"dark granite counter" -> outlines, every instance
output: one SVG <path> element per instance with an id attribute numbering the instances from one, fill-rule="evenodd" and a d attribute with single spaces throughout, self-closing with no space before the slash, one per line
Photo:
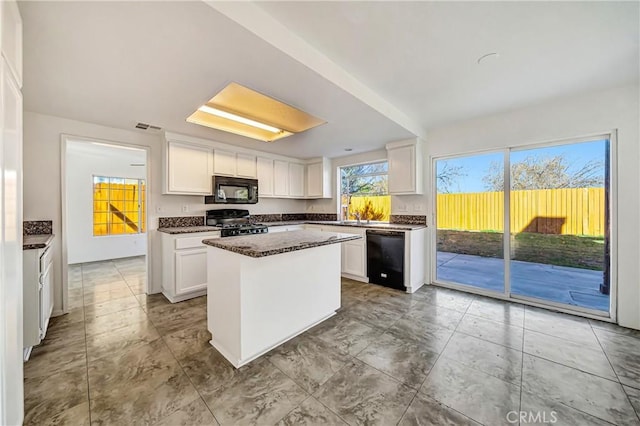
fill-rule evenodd
<path id="1" fill-rule="evenodd" d="M 374 222 L 367 224 L 365 220 L 360 223 L 350 221 L 346 222 L 342 221 L 280 221 L 278 222 L 263 222 L 263 224 L 270 227 L 273 226 L 285 226 L 309 224 L 335 226 L 355 227 L 362 228 L 377 229 L 400 230 L 409 231 L 426 228 L 426 225 L 420 224 L 406 224 L 388 223 Z"/>
<path id="2" fill-rule="evenodd" d="M 23 235 L 23 250 L 41 249 L 46 247 L 52 243 L 54 236 L 54 234 L 36 234 L 32 235 Z"/>
<path id="3" fill-rule="evenodd" d="M 215 239 L 207 239 L 203 240 L 204 244 L 247 256 L 256 258 L 312 248 L 320 246 L 333 244 L 363 238 L 357 235 L 322 232 L 313 230 L 299 230 L 301 231 L 282 232 L 278 233 L 253 235 Z"/>
<path id="4" fill-rule="evenodd" d="M 167 227 L 157 228 L 158 232 L 161 232 L 169 234 L 178 234 L 197 233 L 217 231 L 220 231 L 220 228 L 213 226 L 186 226 L 182 227 Z"/>

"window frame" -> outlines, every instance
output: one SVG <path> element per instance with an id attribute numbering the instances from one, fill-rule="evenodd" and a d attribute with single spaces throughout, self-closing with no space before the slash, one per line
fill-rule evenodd
<path id="1" fill-rule="evenodd" d="M 346 218 L 344 217 L 344 213 L 342 201 L 343 194 L 342 190 L 343 184 L 342 170 L 347 168 L 364 166 L 385 163 L 387 170 L 383 173 L 379 172 L 360 175 L 357 177 L 369 177 L 386 176 L 387 182 L 387 191 L 383 194 L 377 194 L 373 193 L 361 194 L 365 196 L 391 196 L 388 189 L 389 165 L 388 159 L 384 158 L 375 160 L 341 165 L 337 167 L 337 216 L 339 221 L 349 221 L 349 204 L 346 205 L 347 208 L 346 213 Z M 388 215 L 391 216 L 391 208 Z"/>
<path id="2" fill-rule="evenodd" d="M 139 235 L 147 233 L 146 213 L 147 187 L 146 179 L 142 178 L 132 178 L 113 176 L 108 176 L 93 174 L 91 183 L 92 187 L 92 237 L 99 237 L 121 236 L 132 235 Z M 136 232 L 126 232 L 127 226 L 126 220 L 123 225 L 125 232 L 112 232 L 112 216 L 114 213 L 110 210 L 112 200 L 111 195 L 112 190 L 111 185 L 113 180 L 120 180 L 124 181 L 123 185 L 127 185 L 127 181 L 136 181 L 137 191 L 137 222 L 133 222 L 138 228 Z M 95 210 L 95 205 L 96 201 L 105 201 L 103 200 L 96 200 L 96 184 L 107 183 L 108 196 L 106 201 L 108 206 L 106 211 L 99 211 Z M 96 234 L 96 225 L 106 225 L 107 229 L 105 234 Z M 106 222 L 96 222 L 96 214 L 102 213 L 107 215 Z M 125 209 L 119 211 L 126 219 L 126 214 L 132 212 Z M 126 198 L 115 201 L 127 202 Z"/>

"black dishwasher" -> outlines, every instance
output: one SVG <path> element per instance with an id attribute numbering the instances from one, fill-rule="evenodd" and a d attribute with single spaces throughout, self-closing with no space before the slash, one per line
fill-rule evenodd
<path id="1" fill-rule="evenodd" d="M 406 290 L 404 283 L 404 255 L 405 251 L 404 246 L 405 233 L 401 231 L 371 230 L 366 230 L 367 246 L 367 273 L 370 283 L 378 284 L 400 290 Z"/>

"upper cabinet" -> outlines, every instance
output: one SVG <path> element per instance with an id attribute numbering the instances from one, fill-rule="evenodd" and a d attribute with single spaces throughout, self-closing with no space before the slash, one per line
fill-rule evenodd
<path id="1" fill-rule="evenodd" d="M 163 194 L 207 195 L 211 195 L 212 191 L 211 189 L 213 169 L 213 151 L 207 147 L 194 145 L 177 141 L 168 141 L 165 147 L 165 170 L 166 176 Z"/>
<path id="2" fill-rule="evenodd" d="M 329 159 L 323 157 L 317 160 L 311 160 L 309 164 L 306 165 L 306 174 L 305 197 L 308 198 L 332 198 L 331 181 L 331 164 Z"/>
<path id="3" fill-rule="evenodd" d="M 236 158 L 236 172 L 237 176 L 247 178 L 257 178 L 257 169 L 256 156 L 254 155 L 242 153 L 237 153 Z"/>
<path id="4" fill-rule="evenodd" d="M 256 156 L 254 155 L 243 153 L 237 153 L 230 151 L 214 149 L 214 174 L 217 175 L 234 176 L 246 178 L 256 178 Z"/>
<path id="5" fill-rule="evenodd" d="M 164 160 L 164 194 L 200 195 L 211 195 L 212 175 L 220 175 L 254 179 L 258 180 L 259 198 L 287 198 L 300 199 L 331 198 L 331 162 L 325 158 L 302 160 L 265 153 L 254 154 L 250 151 L 224 144 L 166 132 L 163 150 Z"/>
<path id="6" fill-rule="evenodd" d="M 258 185 L 259 197 L 274 197 L 274 160 L 269 158 L 257 157 L 256 164 Z"/>
<path id="7" fill-rule="evenodd" d="M 389 193 L 397 195 L 416 194 L 423 194 L 423 160 L 421 142 L 417 139 L 410 139 L 404 141 L 394 142 L 386 145 L 388 161 L 388 185 Z"/>
<path id="8" fill-rule="evenodd" d="M 295 163 L 289 163 L 289 196 L 296 198 L 303 198 L 305 194 L 305 167 L 303 164 Z"/>
<path id="9" fill-rule="evenodd" d="M 214 164 L 213 168 L 214 174 L 218 175 L 235 176 L 236 174 L 236 153 L 231 151 L 227 151 L 218 149 L 214 149 Z"/>
<path id="10" fill-rule="evenodd" d="M 0 1 L 0 7 L 1 23 L 0 27 L 1 31 L 1 47 L 2 55 L 5 59 L 9 68 L 19 87 L 22 88 L 22 22 L 17 2 L 13 1 Z"/>
<path id="11" fill-rule="evenodd" d="M 274 160 L 274 169 L 273 176 L 274 186 L 273 197 L 289 197 L 289 162 L 280 160 Z M 260 185 L 260 181 L 258 184 Z"/>

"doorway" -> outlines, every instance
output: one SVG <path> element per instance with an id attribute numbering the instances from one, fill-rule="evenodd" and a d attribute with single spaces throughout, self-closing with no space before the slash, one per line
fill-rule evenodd
<path id="1" fill-rule="evenodd" d="M 118 300 L 118 304 L 136 306 L 139 298 L 148 292 L 149 273 L 147 221 L 148 184 L 148 150 L 144 148 L 77 137 L 63 136 L 63 248 L 63 300 L 63 310 L 68 312 L 78 308 L 101 304 Z"/>
<path id="2" fill-rule="evenodd" d="M 477 293 L 555 308 L 589 316 L 614 318 L 615 278 L 612 257 L 612 200 L 614 196 L 612 184 L 612 155 L 613 135 L 607 134 L 587 138 L 526 147 L 509 148 L 500 151 L 434 159 L 436 229 L 433 282 Z"/>

